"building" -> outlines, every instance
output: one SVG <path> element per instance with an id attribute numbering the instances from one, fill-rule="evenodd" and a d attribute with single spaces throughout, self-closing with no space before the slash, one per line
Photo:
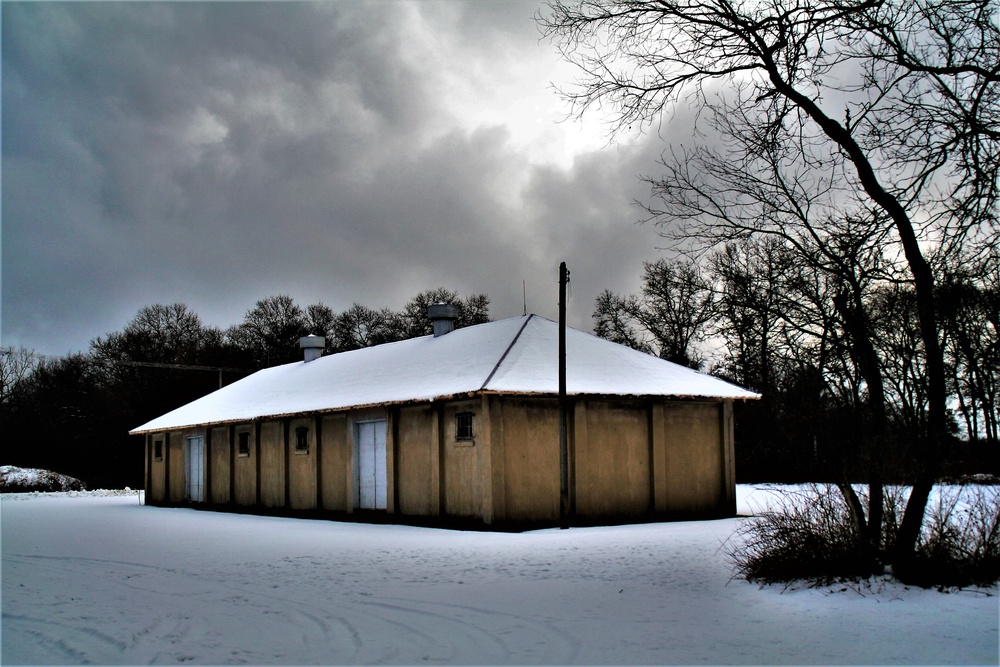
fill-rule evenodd
<path id="1" fill-rule="evenodd" d="M 237 511 L 323 515 L 407 522 L 462 523 L 502 529 L 560 522 L 560 414 L 558 396 L 558 323 L 532 314 L 451 331 L 454 308 L 440 305 L 434 335 L 321 357 L 322 338 L 303 338 L 306 360 L 263 370 L 133 429 L 145 442 L 146 503 L 156 505 L 195 504 Z M 733 401 L 757 399 L 758 395 L 718 379 L 570 328 L 566 333 L 568 428 L 568 499 L 573 523 L 593 523 L 732 516 L 735 512 Z"/>

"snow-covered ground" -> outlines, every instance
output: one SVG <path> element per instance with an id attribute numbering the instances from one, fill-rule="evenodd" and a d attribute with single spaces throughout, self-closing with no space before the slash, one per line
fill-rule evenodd
<path id="1" fill-rule="evenodd" d="M 881 581 L 855 590 L 762 588 L 734 579 L 721 547 L 741 519 L 497 534 L 274 518 L 142 506 L 135 494 L 5 494 L 2 498 L 2 664 L 140 664 L 144 663 L 263 664 L 461 663 L 474 664 L 998 664 L 998 590 L 941 593 Z M 751 509 L 746 487 L 740 487 L 741 511 Z"/>

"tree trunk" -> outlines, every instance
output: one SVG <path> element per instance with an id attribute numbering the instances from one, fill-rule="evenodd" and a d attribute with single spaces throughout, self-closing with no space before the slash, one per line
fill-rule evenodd
<path id="1" fill-rule="evenodd" d="M 928 387 L 928 427 L 926 437 L 918 440 L 917 454 L 920 470 L 904 514 L 894 551 L 894 561 L 913 553 L 931 489 L 938 472 L 940 451 L 946 435 L 946 385 L 943 353 L 938 336 L 935 299 L 935 280 L 930 266 L 922 254 L 916 232 L 905 208 L 898 199 L 882 186 L 866 154 L 847 128 L 825 114 L 816 102 L 782 79 L 778 67 L 772 61 L 765 63 L 776 91 L 794 103 L 819 125 L 826 135 L 843 149 L 855 168 L 864 191 L 891 219 L 899 237 L 911 274 L 915 290 L 921 335 L 925 350 Z"/>
<path id="2" fill-rule="evenodd" d="M 845 500 L 855 528 L 855 533 L 859 540 L 864 541 L 867 534 L 867 523 L 865 516 L 864 508 L 857 494 L 848 482 L 840 482 L 837 486 Z"/>
<path id="3" fill-rule="evenodd" d="M 897 575 L 905 579 L 912 565 L 925 511 L 936 477 L 932 471 L 925 470 L 920 475 L 912 488 L 897 535 L 892 555 L 892 563 Z"/>
<path id="4" fill-rule="evenodd" d="M 872 328 L 864 306 L 860 287 L 855 280 L 848 280 L 851 287 L 851 294 L 841 293 L 834 298 L 834 304 L 844 321 L 845 328 L 852 341 L 860 370 L 868 386 L 867 414 L 868 418 L 865 453 L 868 465 L 869 504 L 867 525 L 863 526 L 864 531 L 859 533 L 859 538 L 865 540 L 867 552 L 872 561 L 873 570 L 881 566 L 883 520 L 884 516 L 884 497 L 883 466 L 887 419 L 885 404 L 885 392 L 879 357 L 871 340 Z"/>

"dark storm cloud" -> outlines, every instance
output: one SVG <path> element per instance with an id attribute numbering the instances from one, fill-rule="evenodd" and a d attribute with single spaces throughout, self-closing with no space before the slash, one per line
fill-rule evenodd
<path id="1" fill-rule="evenodd" d="M 564 258 L 574 271 L 574 324 L 587 329 L 594 295 L 605 287 L 624 292 L 637 283 L 642 261 L 655 255 L 653 230 L 632 225 L 640 213 L 628 203 L 644 190 L 635 175 L 648 169 L 660 150 L 655 139 L 579 156 L 570 168 L 529 158 L 506 126 L 467 118 L 476 101 L 449 108 L 454 83 L 485 94 L 493 83 L 488 72 L 543 54 L 531 17 L 538 5 L 508 2 L 418 4 L 390 3 L 3 3 L 3 342 L 53 354 L 85 348 L 91 338 L 120 328 L 143 304 L 184 301 L 210 323 L 228 326 L 263 296 L 287 292 L 303 305 L 321 300 L 339 311 L 353 301 L 396 308 L 419 290 L 440 286 L 490 294 L 496 318 L 521 312 L 521 281 L 528 283 L 529 309 L 551 317 L 555 312 L 555 268 Z M 464 58 L 442 64 L 434 47 L 437 40 Z"/>

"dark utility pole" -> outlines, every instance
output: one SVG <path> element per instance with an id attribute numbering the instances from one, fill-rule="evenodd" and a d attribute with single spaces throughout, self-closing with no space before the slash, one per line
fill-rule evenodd
<path id="1" fill-rule="evenodd" d="M 559 297 L 559 400 L 560 436 L 560 525 L 564 530 L 569 524 L 569 486 L 568 463 L 568 450 L 566 380 L 566 286 L 569 281 L 569 272 L 564 261 L 560 263 Z"/>

